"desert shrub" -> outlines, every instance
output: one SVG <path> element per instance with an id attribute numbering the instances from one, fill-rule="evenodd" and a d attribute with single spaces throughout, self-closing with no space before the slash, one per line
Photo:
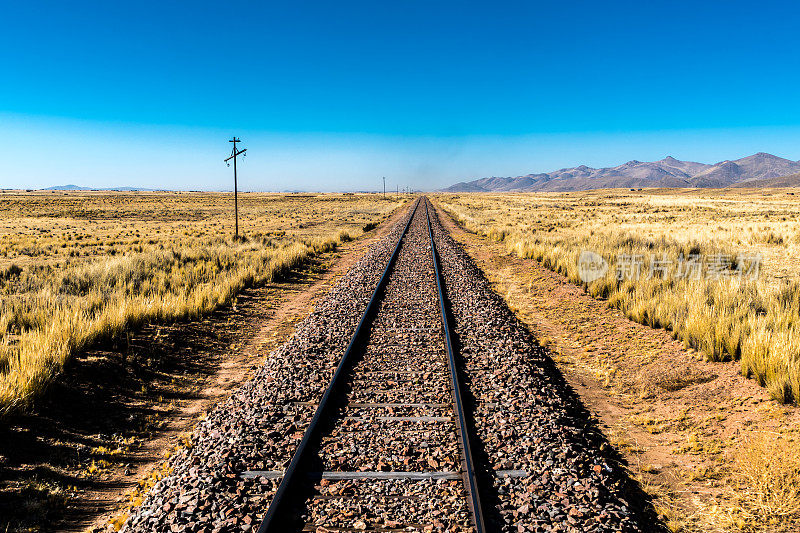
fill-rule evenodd
<path id="1" fill-rule="evenodd" d="M 23 269 L 15 264 L 12 264 L 4 269 L 0 269 L 0 280 L 7 280 L 20 275 Z"/>

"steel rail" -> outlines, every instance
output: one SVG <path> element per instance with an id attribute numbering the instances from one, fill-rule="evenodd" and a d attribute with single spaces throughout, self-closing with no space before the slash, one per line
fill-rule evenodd
<path id="1" fill-rule="evenodd" d="M 470 443 L 471 437 L 466 420 L 463 404 L 463 396 L 452 342 L 443 289 L 444 283 L 439 263 L 439 259 L 432 231 L 431 216 L 428 207 L 431 203 L 425 198 L 425 206 L 434 267 L 439 298 L 441 316 L 445 337 L 455 410 L 458 418 L 458 430 L 462 454 L 462 472 L 464 485 L 467 492 L 469 505 L 477 533 L 484 533 L 486 529 L 478 485 Z"/>
<path id="2" fill-rule="evenodd" d="M 298 480 L 296 475 L 302 464 L 306 461 L 310 443 L 317 437 L 320 423 L 323 419 L 328 409 L 328 403 L 338 387 L 341 377 L 348 369 L 352 353 L 356 351 L 368 326 L 369 322 L 377 307 L 381 292 L 388 280 L 390 271 L 396 260 L 404 238 L 422 200 L 420 198 L 416 203 L 390 258 L 349 343 L 338 365 L 336 370 L 321 399 L 313 417 L 298 446 L 258 529 L 258 533 L 271 533 L 286 531 L 286 525 L 291 522 L 290 513 L 286 512 L 286 506 L 289 502 L 289 495 L 296 486 Z"/>

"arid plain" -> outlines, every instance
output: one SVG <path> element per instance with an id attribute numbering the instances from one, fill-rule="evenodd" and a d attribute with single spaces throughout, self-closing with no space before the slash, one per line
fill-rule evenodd
<path id="1" fill-rule="evenodd" d="M 312 195 L 242 195 L 241 218 L 243 241 L 232 241 L 231 203 L 214 194 L 87 193 L 81 194 L 52 192 L 35 194 L 3 193 L 0 234 L 0 275 L 3 299 L 0 323 L 2 338 L 0 357 L 0 412 L 9 411 L 39 394 L 74 352 L 99 340 L 108 340 L 150 320 L 162 321 L 201 316 L 230 301 L 245 286 L 259 285 L 303 262 L 308 257 L 361 234 L 398 205 L 396 201 L 366 196 L 341 195 L 318 198 Z"/>
<path id="2" fill-rule="evenodd" d="M 434 194 L 429 198 L 453 219 L 444 222 L 494 284 L 495 289 L 546 348 L 627 461 L 628 470 L 652 498 L 659 515 L 672 531 L 794 531 L 800 523 L 800 451 L 797 404 L 800 395 L 800 259 L 800 194 L 795 189 L 613 190 L 567 193 L 491 194 Z M 98 347 L 123 355 L 161 335 L 159 326 L 179 332 L 222 310 L 236 308 L 243 293 L 254 307 L 284 301 L 287 294 L 311 290 L 299 277 L 343 268 L 348 259 L 338 252 L 345 244 L 369 239 L 411 196 L 243 194 L 239 199 L 243 241 L 232 240 L 231 196 L 212 193 L 6 192 L 0 194 L 0 415 L 22 428 L 26 417 L 46 408 L 53 384 L 70 376 L 72 360 L 98 356 Z M 124 436 L 99 439 L 68 469 L 70 481 L 46 481 L 40 470 L 17 467 L 2 480 L 3 501 L 30 504 L 23 516 L 83 498 L 75 486 L 113 471 L 114 456 L 126 454 L 131 444 Z M 591 281 L 582 280 L 581 252 L 590 251 L 605 259 L 608 269 Z M 135 492 L 105 508 L 111 529 L 120 528 L 126 506 L 141 501 Z M 42 528 L 42 524 L 17 516 L 1 523 L 10 531 Z M 158 466 L 138 472 L 143 490 L 150 486 Z M 155 425 L 135 435 L 138 440 L 161 438 Z M 283 328 L 272 345 L 288 337 L 292 329 Z M 685 267 L 691 257 L 698 270 L 689 276 Z M 141 397 L 159 395 L 142 384 Z M 83 374 L 83 386 L 92 386 L 89 374 Z M 237 342 L 247 343 L 252 327 Z M 269 284 L 269 292 L 251 292 Z"/>

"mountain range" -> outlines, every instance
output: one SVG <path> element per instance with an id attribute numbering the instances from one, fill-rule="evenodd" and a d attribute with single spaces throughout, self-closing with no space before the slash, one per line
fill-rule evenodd
<path id="1" fill-rule="evenodd" d="M 126 192 L 134 192 L 138 191 L 142 192 L 149 191 L 155 191 L 155 189 L 151 189 L 132 187 L 97 188 L 79 186 L 72 184 L 56 186 L 46 188 L 41 190 L 64 191 L 103 191 Z"/>
<path id="2" fill-rule="evenodd" d="M 754 155 L 735 160 L 728 160 L 713 164 L 708 164 L 679 160 L 670 156 L 655 162 L 630 161 L 617 167 L 593 168 L 583 165 L 572 168 L 566 168 L 548 173 L 531 174 L 515 177 L 493 177 L 458 183 L 443 190 L 449 192 L 518 192 L 549 191 L 554 192 L 609 188 L 632 188 L 655 187 L 680 188 L 698 188 L 749 187 L 767 187 L 778 178 L 800 173 L 800 161 L 794 161 L 761 152 Z M 790 182 L 798 183 L 797 179 L 786 179 Z"/>

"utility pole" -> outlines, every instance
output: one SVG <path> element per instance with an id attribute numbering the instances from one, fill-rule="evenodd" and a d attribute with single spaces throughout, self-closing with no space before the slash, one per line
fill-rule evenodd
<path id="1" fill-rule="evenodd" d="M 240 142 L 242 141 L 234 136 L 229 142 L 233 143 L 233 148 L 230 156 L 226 159 L 224 161 L 230 166 L 229 160 L 233 159 L 234 173 L 234 189 L 235 211 L 235 230 L 234 241 L 238 240 L 239 236 L 238 227 L 238 195 L 237 172 L 237 156 L 245 153 L 247 149 L 237 150 L 236 143 Z"/>
<path id="2" fill-rule="evenodd" d="M 386 179 L 384 175 L 383 180 L 383 197 L 385 200 L 386 194 Z"/>

